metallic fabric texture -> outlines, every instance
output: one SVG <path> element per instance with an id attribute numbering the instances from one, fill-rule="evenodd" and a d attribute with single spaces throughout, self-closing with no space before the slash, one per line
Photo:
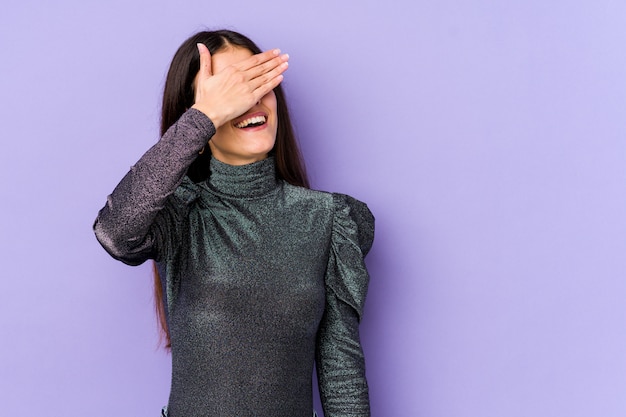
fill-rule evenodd
<path id="1" fill-rule="evenodd" d="M 210 165 L 211 174 L 206 182 L 194 183 L 185 176 L 186 170 L 215 131 L 212 122 L 199 111 L 191 109 L 135 164 L 108 198 L 93 227 L 98 240 L 113 257 L 131 265 L 138 265 L 149 259 L 156 259 L 166 300 L 166 312 L 172 347 L 172 381 L 167 410 L 169 417 L 310 417 L 312 408 L 312 368 L 316 361 L 323 408 L 326 417 L 366 417 L 370 415 L 367 383 L 358 327 L 363 309 L 369 277 L 363 260 L 373 241 L 374 219 L 366 205 L 346 195 L 321 192 L 294 186 L 277 179 L 273 157 L 244 166 L 231 166 L 212 159 Z"/>

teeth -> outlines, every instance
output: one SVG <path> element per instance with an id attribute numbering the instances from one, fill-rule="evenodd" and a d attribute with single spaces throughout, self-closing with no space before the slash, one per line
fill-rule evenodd
<path id="1" fill-rule="evenodd" d="M 244 120 L 240 122 L 235 125 L 237 128 L 243 128 L 248 126 L 252 124 L 262 124 L 266 122 L 266 117 L 264 116 L 256 116 Z"/>

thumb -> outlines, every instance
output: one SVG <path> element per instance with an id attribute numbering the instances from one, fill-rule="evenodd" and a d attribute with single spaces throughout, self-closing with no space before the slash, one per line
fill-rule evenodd
<path id="1" fill-rule="evenodd" d="M 205 77 L 205 78 L 212 75 L 211 64 L 211 55 L 207 47 L 202 43 L 197 43 L 197 47 L 199 52 L 200 58 L 200 64 L 199 75 Z"/>

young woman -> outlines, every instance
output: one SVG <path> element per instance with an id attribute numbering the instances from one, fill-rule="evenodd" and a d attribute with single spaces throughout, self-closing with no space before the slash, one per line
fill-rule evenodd
<path id="1" fill-rule="evenodd" d="M 365 369 L 358 329 L 369 279 L 363 259 L 372 245 L 374 220 L 366 205 L 348 196 L 310 190 L 294 136 L 280 83 L 289 58 L 275 50 L 263 52 L 249 39 L 238 33 L 223 30 L 197 33 L 182 44 L 172 60 L 164 91 L 160 141 L 145 153 L 120 182 L 97 217 L 94 228 L 98 240 L 113 257 L 133 266 L 152 258 L 155 262 L 155 293 L 172 358 L 171 394 L 163 415 L 171 417 L 310 417 L 312 412 L 312 369 L 315 361 L 325 417 L 370 416 Z"/>

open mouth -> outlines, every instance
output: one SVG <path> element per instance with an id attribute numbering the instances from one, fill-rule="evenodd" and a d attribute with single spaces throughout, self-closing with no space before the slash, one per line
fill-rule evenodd
<path id="1" fill-rule="evenodd" d="M 261 115 L 255 115 L 257 116 L 250 117 L 243 120 L 235 124 L 235 127 L 242 129 L 256 127 L 264 125 L 267 121 L 267 116 Z"/>

